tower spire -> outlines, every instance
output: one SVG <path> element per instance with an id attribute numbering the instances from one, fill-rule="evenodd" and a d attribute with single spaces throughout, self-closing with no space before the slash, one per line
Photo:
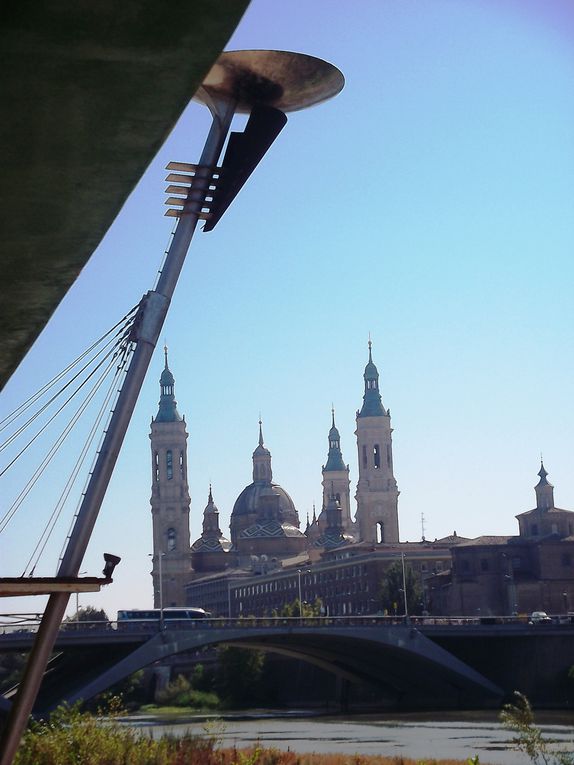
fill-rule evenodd
<path id="1" fill-rule="evenodd" d="M 175 379 L 169 367 L 168 360 L 168 349 L 166 344 L 164 350 L 165 365 L 159 380 L 160 386 L 160 396 L 158 413 L 155 419 L 156 422 L 168 422 L 181 421 L 182 418 L 177 410 L 177 402 L 175 398 Z"/>
<path id="2" fill-rule="evenodd" d="M 272 482 L 271 453 L 264 445 L 262 430 L 262 421 L 260 415 L 259 422 L 259 436 L 258 445 L 253 453 L 253 481 L 269 484 Z"/>
<path id="3" fill-rule="evenodd" d="M 369 357 L 364 373 L 364 389 L 363 406 L 358 416 L 362 417 L 383 416 L 387 415 L 388 413 L 383 406 L 379 389 L 379 375 L 378 370 L 372 359 L 372 344 L 369 333 L 368 349 Z"/>
<path id="4" fill-rule="evenodd" d="M 332 404 L 332 425 L 328 435 L 329 448 L 327 461 L 323 469 L 323 472 L 346 470 L 346 466 L 343 460 L 340 445 L 340 434 L 335 424 L 334 409 Z"/>
<path id="5" fill-rule="evenodd" d="M 548 474 L 541 458 L 541 466 L 538 475 L 540 479 L 538 483 L 535 487 L 537 505 L 537 509 L 546 510 L 554 507 L 554 487 L 547 479 Z"/>

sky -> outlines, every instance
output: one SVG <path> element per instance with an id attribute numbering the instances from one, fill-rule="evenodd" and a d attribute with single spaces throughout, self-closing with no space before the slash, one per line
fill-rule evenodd
<path id="1" fill-rule="evenodd" d="M 574 510 L 574 480 L 572 466 L 574 347 L 572 190 L 574 186 L 574 12 L 570 0 L 365 0 L 355 4 L 320 0 L 253 0 L 226 49 L 259 48 L 292 50 L 321 57 L 342 69 L 346 88 L 330 102 L 290 115 L 288 124 L 213 233 L 196 233 L 164 327 L 179 408 L 187 422 L 192 541 L 199 536 L 210 482 L 225 533 L 235 498 L 251 480 L 251 454 L 257 443 L 259 414 L 273 461 L 274 479 L 291 494 L 302 521 L 321 500 L 321 467 L 326 460 L 332 403 L 354 494 L 358 476 L 353 420 L 361 402 L 369 332 L 385 407 L 391 409 L 401 540 L 420 540 L 422 513 L 426 537 L 517 533 L 516 514 L 532 507 L 541 452 L 560 507 Z M 167 161 L 197 162 L 209 124 L 208 110 L 192 101 L 119 214 L 100 245 L 1 396 L 3 417 L 123 316 L 153 284 L 173 223 L 163 216 Z M 152 605 L 149 424 L 157 409 L 163 340 L 156 350 L 81 571 L 100 575 L 104 550 L 123 557 L 112 585 L 79 601 L 108 611 Z M 4 576 L 19 576 L 58 495 L 66 467 L 61 462 L 0 537 L 0 557 Z M 70 514 L 55 531 L 35 575 L 54 575 Z M 2 508 L 16 495 L 35 456 L 3 476 Z M 4 599 L 3 611 L 35 612 L 43 607 L 43 598 Z M 71 438 L 64 451 L 72 459 L 81 443 Z"/>

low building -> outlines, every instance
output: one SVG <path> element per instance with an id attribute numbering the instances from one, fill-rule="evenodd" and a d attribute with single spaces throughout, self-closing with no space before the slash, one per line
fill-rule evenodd
<path id="1" fill-rule="evenodd" d="M 546 469 L 541 465 L 539 482 L 535 487 L 537 504 L 535 508 L 516 516 L 519 523 L 519 536 L 483 536 L 463 542 L 452 549 L 452 566 L 450 571 L 432 577 L 427 581 L 429 610 L 435 615 L 466 616 L 510 615 L 541 610 L 550 613 L 565 613 L 574 605 L 574 512 L 554 507 L 554 487 L 548 482 Z"/>

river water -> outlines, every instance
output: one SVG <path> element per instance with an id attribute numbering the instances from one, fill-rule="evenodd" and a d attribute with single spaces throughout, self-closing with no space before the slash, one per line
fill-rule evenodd
<path id="1" fill-rule="evenodd" d="M 285 716 L 268 715 L 249 718 L 229 717 L 223 720 L 191 717 L 185 720 L 170 721 L 137 716 L 125 720 L 126 724 L 157 737 L 165 734 L 182 735 L 186 733 L 215 735 L 223 746 L 247 747 L 258 742 L 263 746 L 304 753 L 310 752 L 397 756 L 401 755 L 416 760 L 438 758 L 464 760 L 478 754 L 481 765 L 525 765 L 532 760 L 512 747 L 512 735 L 499 724 L 495 715 L 454 713 L 439 716 L 427 714 L 376 715 L 345 717 L 306 717 L 295 712 Z M 541 724 L 544 735 L 556 742 L 555 746 L 568 751 L 574 751 L 574 730 L 560 718 L 561 725 L 553 722 Z"/>

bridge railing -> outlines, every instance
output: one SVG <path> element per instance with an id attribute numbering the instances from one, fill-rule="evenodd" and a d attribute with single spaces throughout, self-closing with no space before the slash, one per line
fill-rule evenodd
<path id="1" fill-rule="evenodd" d="M 483 616 L 467 617 L 417 616 L 351 615 L 346 616 L 280 617 L 260 617 L 191 619 L 172 619 L 164 620 L 163 625 L 157 620 L 148 620 L 90 621 L 67 622 L 62 624 L 61 632 L 72 634 L 100 634 L 113 632 L 148 634 L 164 630 L 235 629 L 247 629 L 299 627 L 329 628 L 407 625 L 416 627 L 439 626 L 460 626 L 525 624 L 529 623 L 529 616 Z M 0 619 L 0 639 L 5 635 L 13 638 L 18 635 L 29 635 L 37 631 L 40 620 L 39 616 L 19 621 Z M 551 618 L 555 624 L 571 623 L 571 618 L 557 615 Z"/>

